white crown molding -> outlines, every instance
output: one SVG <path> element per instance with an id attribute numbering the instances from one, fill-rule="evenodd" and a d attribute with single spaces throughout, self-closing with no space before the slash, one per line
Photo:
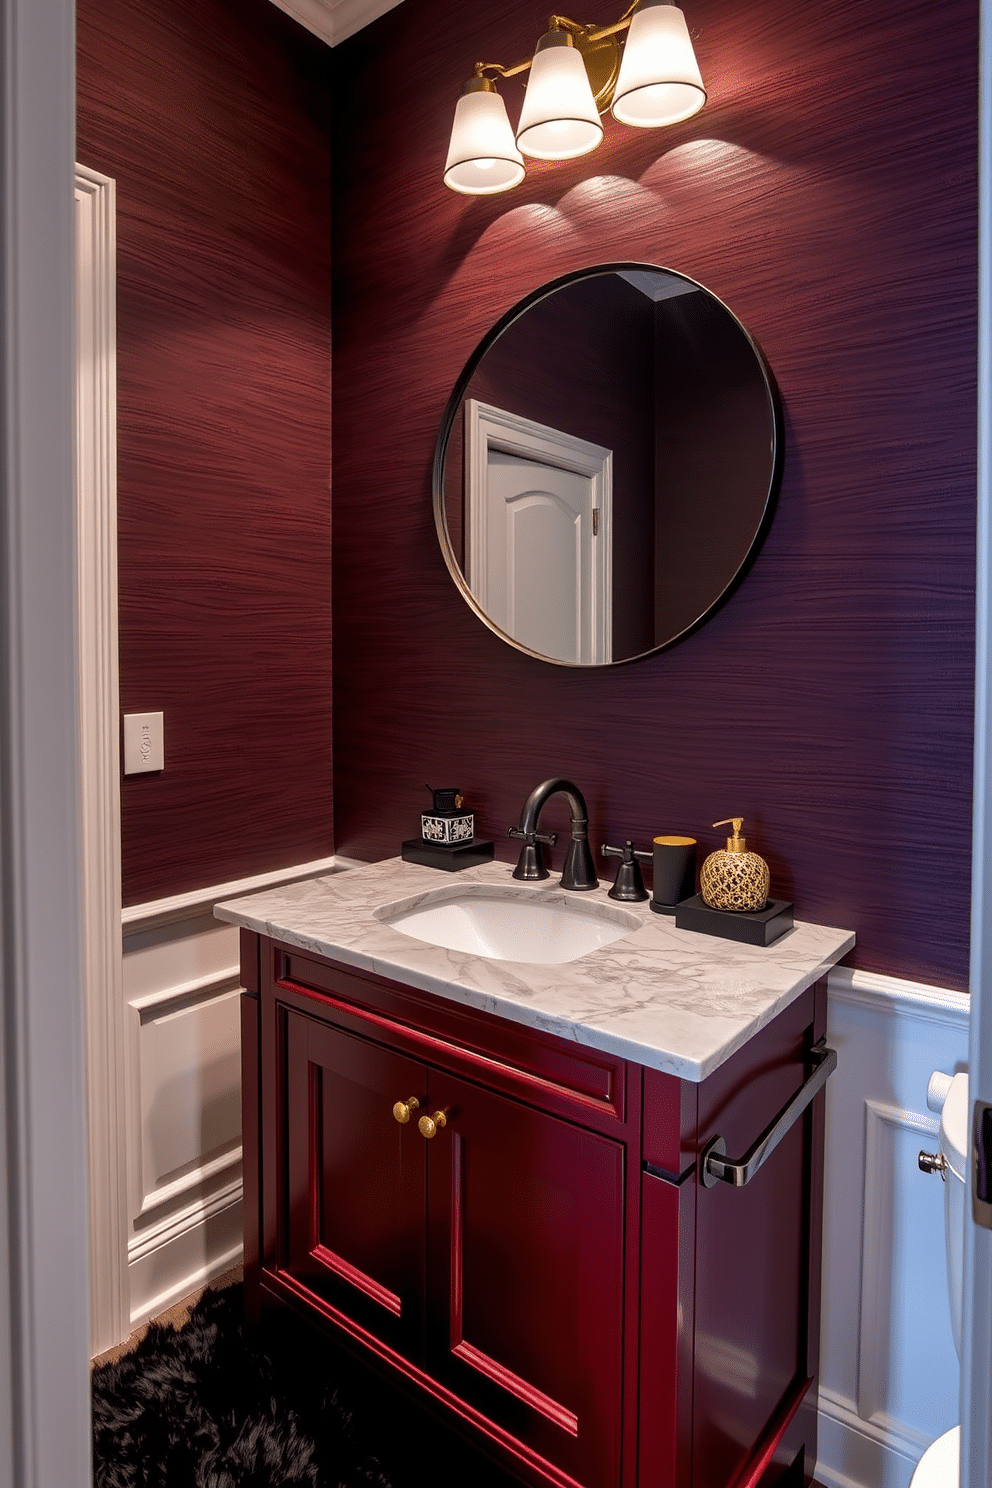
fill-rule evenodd
<path id="1" fill-rule="evenodd" d="M 125 938 L 164 924 L 211 914 L 216 902 L 307 878 L 341 871 L 348 862 L 332 855 L 312 862 L 231 881 L 128 907 L 122 911 L 121 920 Z"/>
<path id="2" fill-rule="evenodd" d="M 276 5 L 311 32 L 333 47 L 396 6 L 401 0 L 272 0 Z"/>
<path id="3" fill-rule="evenodd" d="M 897 1016 L 909 1014 L 917 1019 L 967 1029 L 971 1004 L 969 994 L 847 967 L 834 967 L 828 975 L 828 993 L 830 1000 L 863 1007 L 885 1015 Z"/>

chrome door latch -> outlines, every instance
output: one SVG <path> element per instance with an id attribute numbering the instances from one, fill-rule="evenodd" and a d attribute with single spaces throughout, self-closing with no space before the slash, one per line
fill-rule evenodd
<path id="1" fill-rule="evenodd" d="M 976 1224 L 992 1230 L 992 1103 L 975 1101 L 973 1116 L 973 1144 L 974 1156 L 972 1198 L 973 1217 Z"/>

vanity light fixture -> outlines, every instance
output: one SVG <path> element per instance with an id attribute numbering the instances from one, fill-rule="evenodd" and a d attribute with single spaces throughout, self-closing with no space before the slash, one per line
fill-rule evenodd
<path id="1" fill-rule="evenodd" d="M 673 0 L 636 0 L 618 21 L 608 26 L 582 25 L 560 15 L 550 16 L 548 32 L 539 40 L 534 57 L 509 66 L 479 61 L 457 104 L 444 174 L 445 185 L 463 194 L 494 194 L 517 186 L 525 178 L 524 154 L 543 159 L 570 159 L 592 151 L 604 137 L 599 115 L 609 107 L 617 121 L 637 127 L 658 127 L 688 119 L 700 109 L 707 98 L 683 14 Z M 531 71 L 515 136 L 492 76 L 509 77 Z M 621 51 L 620 34 L 629 33 Z"/>

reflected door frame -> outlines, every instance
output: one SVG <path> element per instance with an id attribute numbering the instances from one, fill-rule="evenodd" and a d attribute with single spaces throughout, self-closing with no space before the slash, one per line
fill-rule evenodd
<path id="1" fill-rule="evenodd" d="M 487 520 L 490 452 L 496 451 L 580 475 L 590 481 L 594 507 L 599 511 L 598 530 L 592 550 L 591 614 L 587 631 L 590 654 L 580 657 L 581 664 L 600 665 L 612 662 L 612 451 L 588 441 L 478 400 L 465 400 L 465 568 L 467 584 L 478 605 L 488 614 L 491 609 L 487 555 Z"/>

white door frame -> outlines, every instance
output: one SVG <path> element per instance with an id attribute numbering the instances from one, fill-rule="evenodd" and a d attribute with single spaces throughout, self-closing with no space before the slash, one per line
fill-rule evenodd
<path id="1" fill-rule="evenodd" d="M 582 659 L 584 664 L 606 664 L 612 660 L 612 450 L 479 400 L 465 399 L 465 574 L 469 589 L 483 612 L 490 613 L 487 554 L 489 453 L 491 449 L 587 477 L 593 486 L 593 503 L 601 512 L 592 570 L 591 656 Z"/>
<path id="2" fill-rule="evenodd" d="M 0 0 L 0 77 L 3 283 L 0 299 L 0 348 L 3 384 L 0 399 L 0 628 L 0 1048 L 5 1074 L 0 1124 L 0 1481 L 22 1488 L 81 1488 L 90 1481 L 89 1355 L 86 1136 L 79 824 L 81 810 L 77 715 L 77 652 L 74 607 L 74 207 L 75 21 L 73 0 Z"/>
<path id="3" fill-rule="evenodd" d="M 977 1099 L 992 1103 L 992 0 L 981 0 L 979 55 L 980 114 L 979 119 L 979 326 L 978 349 L 978 494 L 975 723 L 971 967 L 971 1006 L 969 1064 L 971 1111 Z M 964 1281 L 964 1319 L 961 1368 L 962 1443 L 961 1488 L 989 1488 L 992 1471 L 992 1231 L 966 1221 Z M 969 1174 L 974 1172 L 973 1133 L 969 1133 Z"/>
<path id="4" fill-rule="evenodd" d="M 127 1253 L 128 1223 L 126 1149 L 126 1032 L 124 1022 L 121 914 L 116 445 L 116 189 L 114 180 L 77 164 L 75 175 L 76 228 L 77 552 L 77 611 L 79 648 L 82 884 L 87 1089 L 89 1128 L 91 1353 L 95 1355 L 117 1344 L 131 1332 Z"/>

